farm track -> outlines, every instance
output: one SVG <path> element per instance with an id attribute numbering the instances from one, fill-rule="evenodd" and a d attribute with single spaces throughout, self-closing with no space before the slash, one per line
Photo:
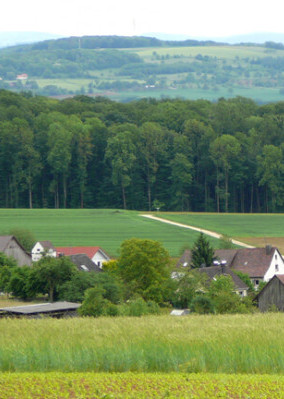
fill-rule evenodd
<path id="1" fill-rule="evenodd" d="M 190 229 L 196 231 L 201 232 L 207 235 L 215 238 L 220 239 L 222 238 L 222 234 L 220 234 L 216 232 L 204 229 L 189 225 L 176 222 L 166 219 L 151 215 L 147 214 L 141 214 L 140 216 L 148 218 L 154 220 L 169 224 L 184 228 Z M 233 244 L 247 248 L 256 248 L 253 246 L 237 240 L 231 239 L 233 240 L 231 240 Z"/>

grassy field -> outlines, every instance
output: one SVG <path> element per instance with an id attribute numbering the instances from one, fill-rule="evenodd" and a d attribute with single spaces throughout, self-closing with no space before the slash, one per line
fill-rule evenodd
<path id="1" fill-rule="evenodd" d="M 164 398 L 198 398 L 202 399 L 215 398 L 241 398 L 246 399 L 283 398 L 284 376 L 252 375 L 227 375 L 205 374 L 178 374 L 174 373 L 168 374 L 157 373 L 153 374 L 129 373 L 118 374 L 92 373 L 36 373 L 10 374 L 4 373 L 0 375 L 1 393 L 1 399 L 64 398 L 94 398 L 109 399 L 114 398 L 118 399 L 125 398 L 139 399 Z"/>
<path id="2" fill-rule="evenodd" d="M 269 313 L 267 314 L 237 315 L 216 315 L 177 317 L 168 315 L 158 316 L 102 318 L 46 319 L 37 320 L 19 319 L 1 319 L 0 366 L 0 372 L 50 372 L 54 371 L 77 372 L 162 372 L 249 374 L 284 374 L 284 342 L 279 338 L 284 326 L 283 314 Z"/>
<path id="3" fill-rule="evenodd" d="M 134 238 L 144 238 L 156 240 L 161 242 L 173 257 L 178 257 L 182 248 L 187 244 L 191 246 L 198 236 L 199 233 L 146 219 L 140 216 L 138 212 L 129 211 L 83 209 L 66 210 L 62 209 L 0 209 L 0 234 L 8 234 L 12 228 L 24 228 L 30 230 L 34 235 L 37 240 L 49 240 L 56 246 L 100 246 L 108 253 L 112 256 L 116 257 L 121 243 L 126 239 Z M 218 240 L 212 238 L 210 240 L 213 245 L 218 248 L 219 244 Z"/>
<path id="4" fill-rule="evenodd" d="M 160 217 L 181 223 L 214 231 L 256 246 L 264 246 L 268 244 L 275 245 L 282 251 L 284 252 L 284 214 L 229 214 L 183 213 L 164 213 L 159 213 L 159 217 Z"/>

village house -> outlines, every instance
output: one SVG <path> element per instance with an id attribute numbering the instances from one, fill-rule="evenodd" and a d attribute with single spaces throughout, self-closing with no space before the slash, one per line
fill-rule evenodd
<path id="1" fill-rule="evenodd" d="M 30 254 L 25 251 L 25 250 L 14 236 L 10 235 L 6 235 L 8 236 L 0 236 L 0 252 L 2 252 L 6 255 L 14 258 L 19 266 L 25 266 L 23 265 L 31 266 L 32 262 L 32 259 Z"/>
<path id="2" fill-rule="evenodd" d="M 250 278 L 255 288 L 257 290 L 261 281 L 267 282 L 275 275 L 280 274 L 284 274 L 284 261 L 278 249 L 269 245 L 264 248 L 251 248 L 229 249 L 221 249 L 215 251 L 215 258 L 228 267 L 233 270 L 239 271 L 248 275 Z M 191 261 L 191 251 L 187 249 L 177 263 L 177 267 L 181 268 L 186 267 L 190 267 Z"/>
<path id="3" fill-rule="evenodd" d="M 235 287 L 235 292 L 241 296 L 244 297 L 248 295 L 248 287 L 229 267 L 221 264 L 222 265 L 218 265 L 207 267 L 205 267 L 197 269 L 199 272 L 207 274 L 208 278 L 210 282 L 218 277 L 222 275 L 231 277 Z"/>
<path id="4" fill-rule="evenodd" d="M 78 254 L 74 255 L 70 255 L 69 257 L 72 262 L 73 263 L 74 263 L 79 271 L 92 272 L 102 272 L 102 269 L 95 263 L 85 254 Z"/>
<path id="5" fill-rule="evenodd" d="M 264 312 L 269 310 L 273 308 L 280 311 L 284 311 L 284 275 L 277 274 L 270 280 L 258 294 L 255 299 L 258 304 L 259 309 Z"/>
<path id="6" fill-rule="evenodd" d="M 95 264 L 101 268 L 102 268 L 103 263 L 109 261 L 110 257 L 99 247 L 95 247 L 81 246 L 79 247 L 56 247 L 57 256 L 69 256 L 73 255 L 84 254 L 88 256 Z"/>
<path id="7" fill-rule="evenodd" d="M 56 252 L 55 248 L 51 242 L 46 240 L 47 241 L 38 241 L 34 246 L 31 251 L 32 259 L 34 262 L 39 260 L 43 257 L 41 256 L 47 256 L 56 257 Z"/>

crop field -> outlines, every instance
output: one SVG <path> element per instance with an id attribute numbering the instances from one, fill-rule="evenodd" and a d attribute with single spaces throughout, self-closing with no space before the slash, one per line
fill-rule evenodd
<path id="1" fill-rule="evenodd" d="M 39 320 L 27 319 L 0 319 L 1 338 L 0 345 L 0 372 L 7 372 L 119 372 L 156 373 L 160 372 L 240 374 L 284 374 L 284 343 L 280 336 L 284 328 L 283 314 L 278 313 L 256 314 L 246 315 L 192 315 L 185 317 L 177 317 L 168 315 L 136 317 L 117 317 L 58 319 L 43 318 Z"/>
<path id="2" fill-rule="evenodd" d="M 161 242 L 169 252 L 172 257 L 178 257 L 182 248 L 187 244 L 191 246 L 198 236 L 199 233 L 154 221 L 141 217 L 138 212 L 130 211 L 107 210 L 101 209 L 26 209 L 0 209 L 0 234 L 8 234 L 11 229 L 16 228 L 22 228 L 30 230 L 35 236 L 36 240 L 49 240 L 56 246 L 100 246 L 110 255 L 116 257 L 121 243 L 126 239 L 134 238 L 144 238 L 156 240 Z M 218 240 L 212 238 L 211 242 L 213 246 L 218 248 L 219 244 Z"/>
<path id="3" fill-rule="evenodd" d="M 217 232 L 256 246 L 264 246 L 268 244 L 274 245 L 284 252 L 284 214 L 228 214 L 222 213 L 218 214 L 200 213 L 159 213 L 159 217 L 205 229 Z"/>
<path id="4" fill-rule="evenodd" d="M 205 46 L 183 47 L 157 47 L 134 49 L 128 49 L 123 51 L 136 52 L 140 57 L 147 59 L 155 52 L 160 55 L 165 55 L 169 54 L 171 56 L 195 57 L 196 55 L 200 54 L 204 56 L 208 56 L 229 59 L 233 59 L 236 57 L 242 58 L 251 57 L 259 57 L 274 56 L 272 57 L 282 56 L 282 50 L 267 49 L 263 47 L 251 46 L 228 46 Z"/>
<path id="5" fill-rule="evenodd" d="M 112 374 L 100 373 L 58 373 L 30 373 L 0 374 L 1 399 L 66 398 L 94 398 L 109 399 L 114 398 L 118 399 L 127 398 L 137 399 L 166 398 L 198 398 L 202 399 L 217 398 L 261 399 L 268 398 L 284 398 L 284 376 L 271 375 L 232 375 L 169 373 L 171 374 L 153 373 L 116 373 Z"/>

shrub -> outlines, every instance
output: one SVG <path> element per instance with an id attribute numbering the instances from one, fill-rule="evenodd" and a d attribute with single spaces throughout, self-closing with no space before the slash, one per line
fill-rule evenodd
<path id="1" fill-rule="evenodd" d="M 200 296 L 195 297 L 192 302 L 191 305 L 191 310 L 194 312 L 201 314 L 205 314 L 214 313 L 214 304 L 212 300 L 207 296 L 203 295 L 198 295 Z"/>

